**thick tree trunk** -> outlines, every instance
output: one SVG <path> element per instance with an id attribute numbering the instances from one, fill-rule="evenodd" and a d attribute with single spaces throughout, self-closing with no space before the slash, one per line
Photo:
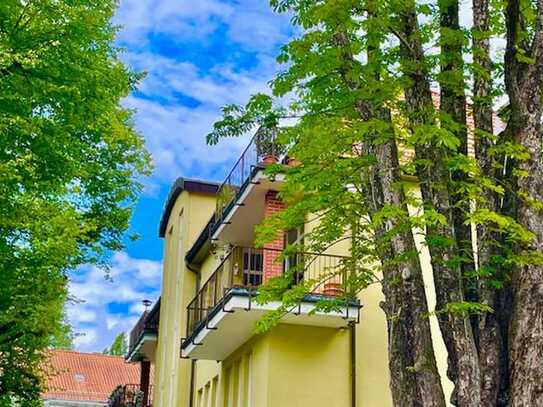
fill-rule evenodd
<path id="1" fill-rule="evenodd" d="M 457 0 L 439 0 L 440 20 L 441 31 L 440 35 L 441 49 L 441 71 L 439 75 L 440 81 L 440 110 L 442 114 L 441 126 L 454 134 L 460 141 L 459 153 L 468 155 L 467 125 L 466 120 L 466 105 L 464 71 L 464 65 L 462 53 L 463 37 L 459 25 L 459 5 Z M 474 269 L 472 239 L 470 226 L 464 223 L 467 214 L 470 210 L 469 204 L 456 202 L 454 194 L 452 195 L 453 205 L 452 213 L 458 250 L 463 259 L 460 266 L 464 276 Z M 457 171 L 452 174 L 454 182 L 467 181 L 466 172 Z M 452 121 L 450 126 L 448 120 Z"/>
<path id="2" fill-rule="evenodd" d="M 510 369 L 511 373 L 510 390 L 511 406 L 539 406 L 543 404 L 543 265 L 535 263 L 518 267 L 513 274 L 513 289 L 514 297 L 510 336 Z M 542 139 L 541 134 L 541 106 L 533 106 L 540 103 L 541 95 L 535 95 L 525 92 L 526 101 L 524 113 L 530 117 L 519 122 L 527 123 L 515 132 L 515 139 L 530 151 L 531 159 L 519 163 L 519 167 L 528 172 L 528 176 L 517 180 L 519 191 L 527 194 L 539 204 L 543 203 L 543 158 L 541 150 Z M 532 244 L 525 249 L 543 254 L 543 211 L 521 199 L 518 205 L 518 221 L 526 228 L 534 233 Z"/>
<path id="3" fill-rule="evenodd" d="M 401 219 L 387 219 L 384 225 L 375 231 L 380 261 L 383 266 L 383 290 L 385 302 L 382 306 L 387 316 L 388 326 L 388 335 L 390 386 L 394 405 L 404 407 L 445 407 L 445 402 L 440 378 L 437 368 L 429 324 L 427 303 L 422 271 L 411 230 L 400 227 Z M 397 187 L 400 180 L 400 170 L 398 153 L 394 137 L 390 136 L 386 142 L 376 143 L 370 139 L 362 141 L 362 148 L 365 153 L 376 157 L 377 163 L 370 171 L 369 179 L 365 180 L 373 205 L 368 208 L 370 218 L 387 205 L 402 208 L 407 217 L 408 213 L 404 193 Z M 354 59 L 349 49 L 348 37 L 340 32 L 335 37 L 335 45 L 343 48 L 344 66 L 341 73 L 347 86 L 354 91 L 358 90 L 362 82 L 354 78 L 349 72 L 353 65 Z M 354 107 L 362 120 L 367 121 L 376 118 L 390 124 L 390 131 L 393 132 L 390 110 L 380 107 L 375 107 L 365 101 L 359 100 Z M 370 44 L 368 55 L 369 63 L 374 63 L 374 59 L 378 53 L 379 44 Z M 378 80 L 378 70 L 374 71 Z"/>
<path id="4" fill-rule="evenodd" d="M 522 225 L 533 233 L 533 238 L 528 246 L 520 248 L 519 253 L 523 259 L 529 259 L 526 253 L 534 253 L 540 256 L 543 252 L 543 165 L 542 146 L 543 142 L 541 121 L 543 109 L 542 102 L 543 72 L 543 2 L 539 1 L 531 45 L 527 46 L 526 35 L 527 31 L 520 10 L 521 5 L 518 0 L 509 0 L 506 9 L 507 43 L 505 58 L 505 81 L 510 103 L 510 117 L 506 130 L 516 143 L 521 144 L 531 156 L 528 160 L 519 160 L 518 167 L 527 174 L 517 178 L 517 219 Z M 509 341 L 510 385 L 510 406 L 530 406 L 543 405 L 543 324 L 543 263 L 536 260 L 518 264 L 513 274 L 513 311 L 511 321 Z M 528 64 L 517 58 L 518 52 L 523 48 L 525 53 L 533 59 L 533 63 Z"/>
<path id="5" fill-rule="evenodd" d="M 417 167 L 424 204 L 432 208 L 446 217 L 448 225 L 428 225 L 427 230 L 427 242 L 437 239 L 445 244 L 429 244 L 436 289 L 438 311 L 445 311 L 447 304 L 464 302 L 463 278 L 461 269 L 458 264 L 458 248 L 454 231 L 454 219 L 452 209 L 452 201 L 447 187 L 449 175 L 444 165 L 444 155 L 439 147 L 428 143 L 416 145 L 416 157 L 424 160 L 429 164 Z M 479 361 L 470 321 L 467 316 L 452 312 L 441 312 L 438 319 L 443 337 L 449 353 L 449 366 L 448 375 L 455 384 L 455 393 L 452 401 L 460 406 L 480 407 L 481 395 Z M 405 89 L 406 104 L 411 125 L 415 130 L 419 125 L 432 124 L 435 119 L 432 114 L 433 107 L 430 88 L 418 26 L 414 2 L 408 2 L 399 14 L 399 31 L 402 38 L 400 49 L 402 60 L 402 69 L 409 82 Z"/>
<path id="6" fill-rule="evenodd" d="M 384 267 L 383 290 L 386 300 L 383 306 L 388 322 L 391 387 L 395 406 L 444 406 L 445 402 L 440 378 L 436 364 L 429 324 L 427 302 L 422 272 L 411 230 L 401 231 L 400 219 L 389 219 L 384 227 L 376 231 L 377 241 L 386 241 L 385 234 L 395 231 L 391 240 L 384 246 L 380 256 Z M 369 146 L 369 152 L 377 157 L 377 166 L 372 170 L 371 195 L 374 203 L 373 214 L 387 205 L 400 208 L 408 216 L 404 193 L 396 187 L 401 178 L 397 148 L 394 140 L 376 145 Z M 391 265 L 391 259 L 406 258 L 403 262 Z M 387 111 L 388 120 L 391 114 Z"/>
<path id="7" fill-rule="evenodd" d="M 475 335 L 478 349 L 481 373 L 481 406 L 501 406 L 506 404 L 508 381 L 503 379 L 507 374 L 507 361 L 506 348 L 499 323 L 500 314 L 503 309 L 499 305 L 499 296 L 503 296 L 506 291 L 498 291 L 486 282 L 489 278 L 496 278 L 499 271 L 492 260 L 499 250 L 495 242 L 499 237 L 484 225 L 478 225 L 477 230 L 478 267 L 482 275 L 477 284 L 477 296 L 476 300 L 491 307 L 495 312 L 479 315 L 476 319 Z M 489 0 L 473 0 L 473 57 L 474 61 L 473 112 L 476 158 L 482 173 L 487 176 L 498 178 L 493 160 L 489 154 L 489 150 L 493 145 L 492 135 L 494 130 L 493 126 L 492 85 L 492 70 L 490 54 L 489 25 L 490 18 L 489 11 Z M 497 194 L 493 191 L 487 190 L 484 197 L 484 203 L 478 204 L 493 212 L 500 212 L 500 203 Z"/>

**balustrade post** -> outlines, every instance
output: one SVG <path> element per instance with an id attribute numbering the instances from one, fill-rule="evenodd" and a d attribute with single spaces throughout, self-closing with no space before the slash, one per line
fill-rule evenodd
<path id="1" fill-rule="evenodd" d="M 215 306 L 217 303 L 217 297 L 218 283 L 219 279 L 217 275 L 215 275 L 214 287 L 213 300 L 213 305 Z"/>

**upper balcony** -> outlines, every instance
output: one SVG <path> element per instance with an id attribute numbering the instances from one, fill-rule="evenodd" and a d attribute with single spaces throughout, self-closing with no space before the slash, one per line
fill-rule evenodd
<path id="1" fill-rule="evenodd" d="M 281 250 L 266 248 L 262 249 L 234 247 L 223 259 L 218 267 L 202 286 L 187 308 L 187 338 L 183 339 L 181 347 L 182 357 L 195 359 L 222 360 L 252 336 L 255 324 L 266 312 L 278 309 L 281 301 L 272 301 L 265 304 L 259 304 L 253 301 L 259 286 L 275 276 L 290 271 L 293 285 L 304 282 L 310 286 L 310 293 L 283 317 L 282 323 L 338 328 L 347 326 L 349 322 L 358 320 L 360 304 L 353 295 L 349 295 L 347 287 L 348 258 L 329 254 L 299 253 L 284 256 Z M 316 302 L 327 298 L 339 300 L 334 307 L 326 312 L 316 309 Z"/>
<path id="2" fill-rule="evenodd" d="M 256 133 L 218 189 L 216 210 L 193 246 L 188 252 L 186 258 L 189 263 L 202 258 L 203 248 L 213 240 L 220 240 L 238 246 L 250 246 L 254 240 L 254 226 L 262 221 L 265 209 L 264 205 L 266 193 L 271 190 L 279 190 L 284 175 L 279 174 L 274 177 L 268 177 L 263 170 L 271 164 L 291 165 L 293 161 L 286 154 L 286 147 L 278 143 L 276 139 L 276 132 L 260 128 Z"/>
<path id="3" fill-rule="evenodd" d="M 160 298 L 151 309 L 150 311 L 144 311 L 130 333 L 128 352 L 126 358 L 127 362 L 134 362 L 143 360 L 154 361 L 155 352 L 157 339 L 158 339 L 158 330 L 160 315 Z"/>

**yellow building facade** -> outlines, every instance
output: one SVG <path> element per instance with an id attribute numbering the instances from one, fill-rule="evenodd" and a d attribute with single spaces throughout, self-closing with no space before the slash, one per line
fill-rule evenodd
<path id="1" fill-rule="evenodd" d="M 312 291 L 297 307 L 287 310 L 279 325 L 263 334 L 255 334 L 255 323 L 269 311 L 279 308 L 279 303 L 258 304 L 253 299 L 259 285 L 299 264 L 303 256 L 304 272 L 294 272 L 294 278 L 310 279 L 339 267 L 343 256 L 349 256 L 349 244 L 343 243 L 322 254 L 305 253 L 278 260 L 281 248 L 303 236 L 303 231 L 278 232 L 277 240 L 260 249 L 254 248 L 254 227 L 267 216 L 282 209 L 275 192 L 281 189 L 281 175 L 270 179 L 263 170 L 269 157 L 252 154 L 250 145 L 223 184 L 179 178 L 171 189 L 160 224 L 160 236 L 164 238 L 164 265 L 158 327 L 151 327 L 146 331 L 143 316 L 140 331 L 132 331 L 128 360 L 151 362 L 154 366 L 154 387 L 149 403 L 156 407 L 280 407 L 284 406 L 383 407 L 392 405 L 389 387 L 386 319 L 379 303 L 384 300 L 379 284 L 372 285 L 345 302 L 341 309 L 326 313 L 315 309 L 316 302 L 326 297 L 342 297 L 342 275 L 335 276 Z M 448 399 L 453 387 L 446 377 L 446 352 L 435 317 L 431 317 L 432 338 L 444 389 Z M 435 293 L 428 253 L 419 234 L 414 233 L 423 263 L 429 309 L 435 309 Z"/>

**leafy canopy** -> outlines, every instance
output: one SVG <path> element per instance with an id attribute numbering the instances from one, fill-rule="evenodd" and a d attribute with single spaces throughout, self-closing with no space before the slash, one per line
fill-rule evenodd
<path id="1" fill-rule="evenodd" d="M 116 29 L 109 23 L 117 5 L 115 0 L 5 0 L 0 3 L 0 271 L 2 278 L 0 292 L 0 405 L 13 397 L 26 406 L 38 401 L 41 386 L 39 368 L 44 349 L 49 346 L 63 319 L 62 311 L 67 294 L 67 272 L 83 263 L 106 264 L 108 252 L 122 248 L 122 236 L 128 226 L 133 204 L 140 189 L 138 178 L 148 173 L 151 163 L 142 138 L 134 129 L 131 111 L 120 106 L 119 101 L 133 90 L 142 76 L 127 69 L 118 58 L 119 49 L 113 45 Z"/>

